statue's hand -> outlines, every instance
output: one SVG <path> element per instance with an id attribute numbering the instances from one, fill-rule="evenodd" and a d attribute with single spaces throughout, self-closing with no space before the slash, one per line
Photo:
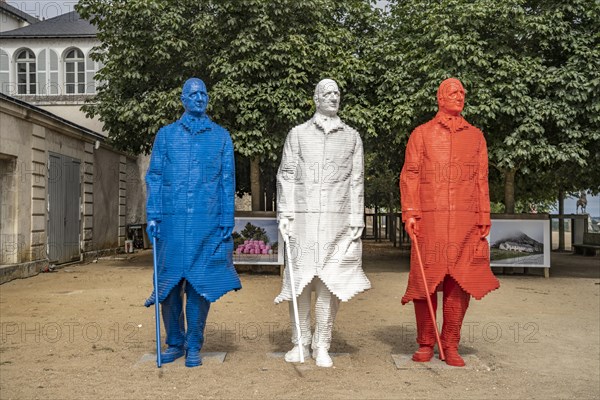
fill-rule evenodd
<path id="1" fill-rule="evenodd" d="M 356 227 L 351 227 L 351 240 L 354 241 L 358 239 L 362 236 L 363 228 L 364 227 L 360 227 L 354 226 Z"/>
<path id="2" fill-rule="evenodd" d="M 233 229 L 233 227 L 229 226 L 225 227 L 222 227 L 223 231 L 223 240 L 227 240 L 231 236 Z"/>
<path id="3" fill-rule="evenodd" d="M 477 226 L 479 227 L 481 238 L 482 239 L 486 238 L 489 235 L 491 226 L 489 225 L 481 225 Z"/>
<path id="4" fill-rule="evenodd" d="M 281 234 L 284 238 L 284 239 L 288 237 L 289 236 L 290 220 L 287 218 L 280 218 L 278 228 Z"/>
<path id="5" fill-rule="evenodd" d="M 146 231 L 149 237 L 153 238 L 154 237 L 158 239 L 160 238 L 160 236 L 159 221 L 155 220 L 150 220 L 149 222 L 148 220 Z"/>
<path id="6" fill-rule="evenodd" d="M 414 238 L 418 232 L 418 228 L 416 219 L 412 217 L 406 220 L 405 225 L 405 231 L 409 234 L 410 238 Z"/>

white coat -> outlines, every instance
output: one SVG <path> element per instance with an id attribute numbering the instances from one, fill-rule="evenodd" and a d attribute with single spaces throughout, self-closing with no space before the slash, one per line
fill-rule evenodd
<path id="1" fill-rule="evenodd" d="M 364 174 L 362 141 L 357 131 L 345 124 L 337 116 L 326 125 L 322 120 L 326 117 L 316 114 L 312 119 L 293 128 L 288 135 L 284 147 L 282 159 L 277 176 L 278 218 L 290 218 L 289 230 L 296 295 L 300 295 L 304 287 L 315 277 L 319 277 L 333 294 L 343 301 L 347 301 L 358 293 L 371 288 L 370 283 L 362 269 L 362 243 L 360 239 L 351 240 L 351 227 L 364 227 Z M 289 263 L 284 273 L 281 293 L 275 299 L 276 303 L 291 299 Z M 323 126 L 332 126 L 327 133 Z"/>

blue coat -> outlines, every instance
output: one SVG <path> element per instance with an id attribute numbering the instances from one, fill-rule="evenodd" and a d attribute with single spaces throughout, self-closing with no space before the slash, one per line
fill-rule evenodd
<path id="1" fill-rule="evenodd" d="M 223 241 L 223 227 L 234 227 L 235 168 L 232 142 L 228 132 L 208 118 L 196 118 L 185 112 L 181 119 L 159 130 L 155 139 L 149 167 L 146 175 L 147 195 L 147 219 L 159 221 L 160 236 L 157 244 L 158 260 L 159 302 L 163 301 L 175 285 L 185 278 L 200 295 L 213 302 L 231 290 L 241 290 L 241 284 L 232 262 L 233 242 L 231 237 Z M 144 305 L 149 306 L 154 303 L 154 292 Z"/>

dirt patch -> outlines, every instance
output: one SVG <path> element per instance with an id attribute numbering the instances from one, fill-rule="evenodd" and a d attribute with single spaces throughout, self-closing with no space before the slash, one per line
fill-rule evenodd
<path id="1" fill-rule="evenodd" d="M 331 351 L 341 355 L 334 358 L 335 367 L 330 369 L 317 368 L 311 360 L 304 364 L 288 364 L 271 354 L 289 350 L 288 306 L 272 304 L 280 289 L 281 277 L 273 275 L 241 274 L 243 290 L 227 295 L 211 307 L 203 352 L 228 352 L 224 363 L 208 359 L 203 367 L 188 369 L 180 362 L 165 365 L 159 370 L 147 355 L 155 351 L 154 310 L 142 306 L 151 291 L 152 279 L 151 252 L 144 251 L 124 260 L 102 260 L 97 263 L 73 266 L 0 286 L 0 399 L 161 398 L 322 398 L 600 398 L 600 259 L 554 253 L 550 280 L 539 275 L 500 275 L 501 288 L 479 301 L 472 301 L 463 328 L 460 351 L 476 364 L 469 368 L 396 368 L 392 355 L 409 355 L 416 349 L 413 305 L 400 306 L 408 275 L 408 252 L 390 246 L 366 243 L 363 263 L 374 288 L 341 305 L 336 323 Z"/>

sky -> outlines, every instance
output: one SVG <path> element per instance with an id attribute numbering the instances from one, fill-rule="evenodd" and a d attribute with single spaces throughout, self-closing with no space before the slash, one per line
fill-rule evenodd
<path id="1" fill-rule="evenodd" d="M 73 11 L 74 6 L 78 2 L 75 0 L 7 0 L 7 3 L 17 8 L 22 11 L 41 19 L 47 19 Z M 388 3 L 388 1 L 382 0 L 378 0 L 375 6 L 382 8 Z"/>
<path id="2" fill-rule="evenodd" d="M 586 212 L 592 217 L 596 218 L 600 218 L 600 196 L 594 196 L 587 194 L 587 202 Z M 576 207 L 577 197 L 570 197 L 566 198 L 564 204 L 565 208 L 564 210 L 565 214 L 576 214 Z M 552 211 L 552 213 L 558 213 L 558 203 L 556 203 L 555 210 Z"/>
<path id="3" fill-rule="evenodd" d="M 25 12 L 39 19 L 47 19 L 73 11 L 77 1 L 75 0 L 7 0 L 6 2 L 12 6 L 17 8 L 21 11 Z"/>

